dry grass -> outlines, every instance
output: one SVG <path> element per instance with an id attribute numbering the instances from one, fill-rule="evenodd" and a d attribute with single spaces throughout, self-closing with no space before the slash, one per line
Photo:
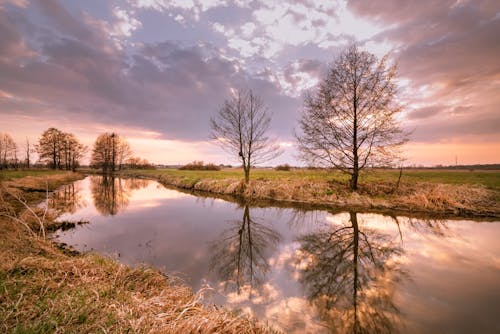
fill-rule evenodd
<path id="1" fill-rule="evenodd" d="M 71 332 L 92 333 L 101 332 L 124 333 L 254 333 L 262 331 L 253 323 L 244 316 L 239 317 L 226 311 L 201 305 L 200 294 L 195 295 L 186 287 L 152 269 L 144 268 L 133 269 L 96 255 L 90 255 L 71 257 L 54 250 L 50 244 L 41 243 L 36 247 L 43 253 L 1 263 L 1 315 L 2 331 L 41 332 L 67 333 Z"/>
<path id="2" fill-rule="evenodd" d="M 246 187 L 240 178 L 196 178 L 172 175 L 144 175 L 156 179 L 163 184 L 188 189 L 203 191 L 218 194 L 239 196 L 249 200 L 271 200 L 315 204 L 362 209 L 396 210 L 410 212 L 417 212 L 437 214 L 450 214 L 460 216 L 477 216 L 500 217 L 500 206 L 496 198 L 497 194 L 483 185 L 473 184 L 453 184 L 422 182 L 402 182 L 396 190 L 395 182 L 382 181 L 362 183 L 358 192 L 351 192 L 346 181 L 338 180 L 332 180 L 288 177 L 252 179 Z"/>
<path id="3" fill-rule="evenodd" d="M 131 268 L 104 257 L 92 254 L 82 255 L 71 255 L 43 238 L 31 236 L 23 226 L 5 218 L 0 218 L 0 227 L 2 234 L 0 241 L 0 332 L 11 333 L 262 333 L 271 331 L 243 315 L 202 304 L 203 291 L 196 294 L 173 277 L 167 277 L 152 268 Z M 50 175 L 46 180 L 42 178 L 26 178 L 3 183 L 8 190 L 24 196 L 32 203 L 44 199 L 47 183 L 51 189 L 81 176 L 73 174 Z M 23 208 L 4 193 L 4 204 L 19 212 Z"/>

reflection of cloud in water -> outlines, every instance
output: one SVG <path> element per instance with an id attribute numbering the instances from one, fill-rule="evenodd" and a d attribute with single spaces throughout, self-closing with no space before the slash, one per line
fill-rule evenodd
<path id="1" fill-rule="evenodd" d="M 288 297 L 284 295 L 285 291 L 280 287 L 267 283 L 262 285 L 257 289 L 253 288 L 249 285 L 241 286 L 241 293 L 231 292 L 226 295 L 226 303 L 232 308 L 239 309 L 249 315 L 259 319 L 265 318 L 268 323 L 277 328 L 286 329 L 286 333 L 319 333 L 324 332 L 324 327 L 316 316 L 317 312 L 314 305 L 309 302 L 306 298 L 296 296 Z M 251 300 L 247 299 L 249 295 L 253 296 Z"/>
<path id="2" fill-rule="evenodd" d="M 187 194 L 177 191 L 165 188 L 160 191 L 156 191 L 156 186 L 152 183 L 143 187 L 145 188 L 134 190 L 134 200 L 141 201 L 155 200 L 178 199 L 188 198 L 193 195 Z"/>
<path id="3" fill-rule="evenodd" d="M 251 303 L 255 305 L 271 303 L 282 297 L 279 290 L 268 282 L 256 287 L 254 287 L 249 284 L 247 284 L 240 286 L 239 291 L 232 291 L 226 294 L 227 302 L 235 306 L 238 306 L 238 304 L 242 304 L 250 300 L 248 296 L 251 296 Z M 223 282 L 219 287 L 224 288 Z"/>
<path id="4" fill-rule="evenodd" d="M 299 333 L 320 333 L 325 331 L 325 327 L 320 322 L 315 315 L 317 313 L 312 304 L 307 299 L 298 297 L 288 297 L 271 304 L 266 308 L 265 317 L 281 328 L 285 328 L 294 329 L 294 332 Z"/>

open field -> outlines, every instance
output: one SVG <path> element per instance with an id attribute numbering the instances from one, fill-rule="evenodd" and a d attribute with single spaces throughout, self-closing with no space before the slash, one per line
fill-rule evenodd
<path id="1" fill-rule="evenodd" d="M 125 171 L 121 173 L 125 175 L 146 177 L 156 179 L 164 184 L 187 189 L 199 190 L 219 194 L 243 196 L 247 199 L 260 199 L 328 205 L 361 209 L 396 210 L 411 212 L 423 212 L 433 214 L 450 214 L 460 216 L 483 216 L 496 217 L 500 216 L 500 171 L 406 170 L 403 173 L 399 187 L 397 185 L 399 171 L 391 170 L 378 170 L 361 173 L 359 191 L 355 194 L 348 189 L 348 176 L 337 171 L 309 170 L 277 171 L 270 169 L 256 169 L 252 171 L 250 184 L 246 188 L 242 182 L 243 171 L 239 169 L 227 169 L 219 171 L 191 171 L 168 169 L 155 170 Z"/>
<path id="2" fill-rule="evenodd" d="M 80 255 L 60 249 L 50 241 L 37 236 L 32 236 L 27 227 L 39 234 L 39 225 L 12 195 L 21 196 L 32 205 L 44 200 L 46 187 L 52 190 L 59 186 L 83 177 L 84 175 L 66 172 L 36 172 L 36 176 L 14 178 L 20 173 L 6 173 L 2 186 L 2 210 L 23 219 L 29 225 L 25 226 L 0 216 L 0 227 L 2 234 L 0 241 L 0 332 L 5 333 L 236 333 L 259 333 L 269 331 L 245 317 L 219 308 L 204 306 L 200 303 L 200 295 L 196 295 L 187 287 L 172 277 L 166 277 L 156 270 L 148 268 L 130 268 L 113 260 L 92 254 Z M 53 221 L 48 219 L 44 227 L 49 228 Z"/>

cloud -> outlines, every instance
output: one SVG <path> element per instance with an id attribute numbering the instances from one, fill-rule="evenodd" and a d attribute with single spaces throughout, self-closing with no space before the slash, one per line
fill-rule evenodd
<path id="1" fill-rule="evenodd" d="M 424 107 L 412 110 L 408 115 L 409 120 L 410 119 L 419 119 L 431 117 L 439 113 L 442 110 L 447 108 L 444 106 L 437 105 L 433 105 L 433 106 Z"/>
<path id="2" fill-rule="evenodd" d="M 499 114 L 500 92 L 500 45 L 498 41 L 500 3 L 493 1 L 444 1 L 430 2 L 410 1 L 386 1 L 379 3 L 354 0 L 349 2 L 348 7 L 357 14 L 388 26 L 388 28 L 373 37 L 373 41 L 380 42 L 386 41 L 397 46 L 396 57 L 399 65 L 400 75 L 410 80 L 407 103 L 415 110 L 409 113 L 409 120 L 423 120 L 412 124 L 417 126 L 416 137 L 424 141 L 443 140 L 451 137 L 464 137 L 482 132 L 490 140 L 492 135 L 499 134 L 500 122 Z M 433 115 L 432 122 L 426 121 Z M 435 132 L 438 127 L 441 131 Z"/>
<path id="3" fill-rule="evenodd" d="M 43 110 L 43 118 L 67 117 L 86 122 L 95 121 L 117 127 L 127 126 L 148 129 L 162 134 L 164 138 L 188 141 L 207 140 L 209 117 L 215 113 L 229 93 L 231 88 L 252 88 L 263 97 L 272 111 L 276 110 L 280 116 L 295 114 L 296 108 L 290 107 L 299 102 L 284 95 L 276 84 L 245 72 L 238 61 L 227 59 L 220 49 L 208 43 L 177 42 L 143 43 L 134 49 L 124 49 L 115 43 L 107 26 L 100 25 L 84 16 L 77 18 L 55 1 L 46 1 L 38 7 L 50 23 L 37 44 L 36 48 L 26 49 L 30 36 L 23 36 L 20 29 L 7 29 L 0 35 L 4 42 L 0 57 L 8 59 L 0 64 L 0 89 L 17 98 L 17 101 L 2 99 L 0 103 L 4 112 L 22 114 L 30 113 L 25 108 L 28 97 L 30 101 L 30 108 Z M 122 19 L 123 26 L 121 32 L 125 36 L 140 25 L 119 9 L 114 8 L 112 13 Z M 289 117 L 282 128 L 276 129 L 274 133 L 289 136 L 295 117 Z M 18 55 L 22 52 L 27 55 L 36 54 L 20 66 Z M 4 14 L 0 19 L 0 26 L 10 27 L 14 25 Z M 21 19 L 14 26 L 23 24 Z"/>
<path id="4" fill-rule="evenodd" d="M 117 21 L 114 25 L 113 30 L 113 34 L 120 37 L 120 36 L 129 37 L 131 36 L 132 32 L 142 26 L 142 23 L 136 19 L 132 16 L 133 14 L 125 10 L 118 7 L 113 7 L 113 14 Z"/>
<path id="5" fill-rule="evenodd" d="M 288 1 L 284 2 L 215 0 L 211 1 L 129 0 L 105 6 L 82 2 L 0 0 L 0 116 L 39 122 L 51 120 L 55 126 L 72 121 L 102 129 L 120 128 L 158 133 L 162 140 L 207 143 L 209 119 L 218 109 L 232 88 L 251 88 L 262 97 L 274 116 L 271 131 L 281 142 L 289 142 L 302 106 L 302 94 L 321 80 L 328 65 L 346 44 L 357 41 L 366 49 L 380 56 L 389 51 L 399 65 L 402 93 L 399 97 L 407 107 L 403 123 L 413 132 L 413 140 L 422 143 L 456 141 L 500 141 L 500 93 L 500 45 L 497 40 L 500 29 L 500 4 L 496 1 L 387 1 L 381 2 L 353 1 Z"/>

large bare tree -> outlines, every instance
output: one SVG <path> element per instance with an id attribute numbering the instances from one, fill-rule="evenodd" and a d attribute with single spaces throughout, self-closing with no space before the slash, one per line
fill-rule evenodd
<path id="1" fill-rule="evenodd" d="M 367 166 L 386 166 L 396 161 L 399 156 L 401 145 L 406 142 L 406 134 L 402 131 L 396 118 L 402 109 L 395 99 L 396 89 L 396 66 L 388 64 L 388 55 L 378 60 L 375 56 L 352 45 L 342 52 L 330 68 L 324 80 L 319 83 L 315 92 L 306 96 L 304 106 L 304 111 L 299 122 L 301 132 L 296 134 L 302 158 L 309 163 L 325 167 L 334 167 L 350 175 L 350 185 L 352 190 L 357 190 L 359 172 Z"/>
<path id="2" fill-rule="evenodd" d="M 232 97 L 226 100 L 221 108 L 215 117 L 211 118 L 211 138 L 217 141 L 220 147 L 240 160 L 244 170 L 245 183 L 248 183 L 250 178 L 250 169 L 256 165 L 269 161 L 281 154 L 280 148 L 275 141 L 269 138 L 267 134 L 271 119 L 269 112 L 262 99 L 254 94 L 252 91 L 239 90 L 234 93 Z"/>

